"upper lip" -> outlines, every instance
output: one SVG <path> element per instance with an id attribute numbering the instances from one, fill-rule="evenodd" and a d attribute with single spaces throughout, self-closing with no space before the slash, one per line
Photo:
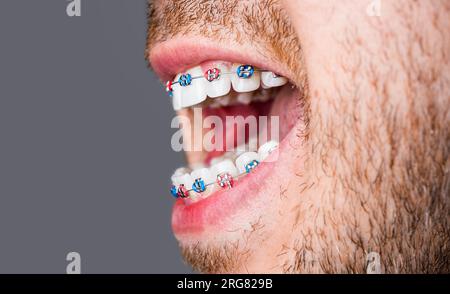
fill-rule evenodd
<path id="1" fill-rule="evenodd" d="M 197 37 L 178 37 L 165 41 L 153 45 L 148 54 L 150 63 L 152 68 L 162 81 L 172 80 L 175 75 L 200 64 L 206 61 L 214 61 L 218 60 L 239 63 L 245 62 L 259 68 L 275 72 L 291 80 L 288 69 L 278 62 L 272 60 L 268 57 L 261 54 L 256 49 L 249 49 L 242 45 L 236 44 L 230 48 L 230 45 L 224 45 L 216 41 L 196 36 Z"/>

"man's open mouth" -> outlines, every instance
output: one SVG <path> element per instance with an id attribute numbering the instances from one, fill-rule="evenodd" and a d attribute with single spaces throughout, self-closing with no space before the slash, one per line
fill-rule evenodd
<path id="1" fill-rule="evenodd" d="M 179 116 L 183 116 L 192 122 L 199 120 L 193 116 L 200 115 L 200 123 L 214 117 L 213 123 L 209 122 L 209 129 L 202 129 L 201 138 L 205 139 L 205 134 L 220 127 L 221 132 L 210 138 L 214 148 L 204 148 L 200 150 L 192 150 L 192 144 L 186 151 L 188 166 L 177 169 L 171 178 L 172 184 L 170 193 L 177 199 L 173 212 L 172 225 L 177 237 L 202 233 L 214 227 L 223 229 L 228 218 L 238 215 L 243 209 L 247 209 L 257 195 L 263 193 L 265 185 L 284 173 L 279 171 L 286 159 L 282 155 L 285 149 L 293 148 L 288 140 L 296 135 L 292 132 L 302 113 L 300 99 L 303 91 L 293 84 L 288 72 L 280 65 L 251 57 L 224 51 L 220 54 L 216 49 L 216 56 L 205 53 L 210 51 L 192 45 L 193 51 L 198 53 L 189 55 L 191 60 L 183 59 L 178 56 L 179 45 L 169 49 L 164 48 L 151 55 L 152 65 L 160 77 L 168 79 L 166 89 Z M 183 144 L 190 143 L 195 140 L 192 131 L 183 137 Z M 238 118 L 245 123 L 239 126 L 233 118 Z M 248 125 L 254 122 L 256 132 Z M 268 196 L 271 189 L 266 189 Z M 169 58 L 172 63 L 167 65 Z M 173 59 L 178 60 L 178 65 Z"/>

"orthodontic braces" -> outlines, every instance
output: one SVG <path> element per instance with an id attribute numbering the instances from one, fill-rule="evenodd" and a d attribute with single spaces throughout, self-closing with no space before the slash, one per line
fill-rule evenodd
<path id="1" fill-rule="evenodd" d="M 253 76 L 255 72 L 271 72 L 266 70 L 261 70 L 255 69 L 255 67 L 251 65 L 241 65 L 237 67 L 236 72 L 224 72 L 222 73 L 220 69 L 216 68 L 208 69 L 202 76 L 198 76 L 192 77 L 192 75 L 188 73 L 181 75 L 178 80 L 170 81 L 166 81 L 166 90 L 171 98 L 173 95 L 173 86 L 178 84 L 182 87 L 186 87 L 192 84 L 193 80 L 204 78 L 209 82 L 213 82 L 214 80 L 218 80 L 223 75 L 228 75 L 237 74 L 238 78 L 247 79 Z M 279 74 L 272 73 L 274 78 L 278 78 L 282 76 L 277 75 Z"/>
<path id="2" fill-rule="evenodd" d="M 183 183 L 177 187 L 174 185 L 172 185 L 170 191 L 173 197 L 178 198 L 188 198 L 191 192 L 201 193 L 205 191 L 207 187 L 216 184 L 221 187 L 231 189 L 234 185 L 234 180 L 246 175 L 252 172 L 260 163 L 258 160 L 253 160 L 245 166 L 246 172 L 239 174 L 234 177 L 229 173 L 226 172 L 218 174 L 215 182 L 205 183 L 203 179 L 199 178 L 195 179 L 191 189 L 187 189 Z"/>

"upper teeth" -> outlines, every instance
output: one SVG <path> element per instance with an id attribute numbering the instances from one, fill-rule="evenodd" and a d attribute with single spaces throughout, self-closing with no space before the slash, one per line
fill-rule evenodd
<path id="1" fill-rule="evenodd" d="M 173 90 L 173 106 L 175 110 L 177 110 L 201 103 L 207 98 L 207 92 L 206 85 L 207 81 L 204 79 L 197 79 L 193 80 L 191 78 L 202 74 L 202 69 L 198 66 L 188 70 L 186 74 L 179 74 L 175 77 L 177 81 L 182 81 L 187 79 L 182 77 L 190 77 L 191 80 L 189 84 L 177 83 L 172 86 Z"/>
<path id="2" fill-rule="evenodd" d="M 200 66 L 195 67 L 188 70 L 184 73 L 176 76 L 174 81 L 169 81 L 166 85 L 166 89 L 172 97 L 173 101 L 173 106 L 176 111 L 185 108 L 196 105 L 206 100 L 207 97 L 213 98 L 224 97 L 231 91 L 231 87 L 235 91 L 241 93 L 248 93 L 256 90 L 260 88 L 267 89 L 273 87 L 279 87 L 285 85 L 288 81 L 287 79 L 269 71 L 264 71 L 258 70 L 250 65 L 233 64 L 230 69 L 228 65 L 221 63 L 203 73 Z M 246 104 L 250 103 L 252 99 L 252 94 L 239 94 L 237 101 Z M 222 105 L 227 105 L 230 99 L 224 99 Z M 213 106 L 219 106 L 214 103 Z"/>
<path id="3" fill-rule="evenodd" d="M 216 98 L 225 95 L 230 92 L 231 88 L 230 76 L 225 74 L 228 70 L 227 66 L 222 64 L 218 65 L 217 64 L 217 68 L 220 72 L 220 76 L 216 79 L 213 80 L 206 83 L 206 87 L 207 95 L 211 98 Z"/>
<path id="4" fill-rule="evenodd" d="M 238 73 L 232 75 L 231 80 L 233 88 L 236 92 L 249 92 L 254 91 L 259 88 L 261 79 L 260 72 L 254 72 L 248 75 L 246 75 L 241 74 L 240 76 Z M 239 72 L 240 67 L 244 67 L 244 66 L 237 64 L 233 64 L 232 71 L 233 72 Z"/>
<path id="5" fill-rule="evenodd" d="M 190 169 L 182 168 L 177 169 L 171 179 L 176 192 L 181 185 L 190 191 L 189 196 L 192 200 L 196 200 L 196 194 L 192 192 L 198 192 L 197 186 L 195 186 L 196 180 L 202 180 L 206 187 L 215 183 L 215 180 L 222 175 L 227 175 L 232 178 L 239 177 L 249 173 L 272 152 L 277 148 L 279 142 L 273 141 L 269 141 L 261 146 L 258 150 L 258 152 L 246 152 L 242 153 L 238 152 L 234 153 L 230 152 L 219 158 L 214 159 L 214 162 L 210 168 L 198 168 L 189 173 Z M 179 195 L 180 198 L 185 196 Z M 205 195 L 206 198 L 209 195 Z"/>
<path id="6" fill-rule="evenodd" d="M 287 83 L 287 79 L 283 77 L 278 76 L 275 74 L 271 72 L 263 72 L 262 71 L 261 76 L 262 86 L 263 84 L 264 88 L 268 88 L 281 86 Z"/>

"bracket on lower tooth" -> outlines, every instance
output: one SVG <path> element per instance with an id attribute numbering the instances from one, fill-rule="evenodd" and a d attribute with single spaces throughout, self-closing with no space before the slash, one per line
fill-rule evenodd
<path id="1" fill-rule="evenodd" d="M 181 184 L 178 188 L 177 192 L 177 196 L 180 198 L 187 198 L 189 196 L 189 192 L 184 185 L 185 184 Z"/>
<path id="2" fill-rule="evenodd" d="M 192 185 L 192 189 L 190 190 L 187 189 L 184 184 L 178 186 L 172 185 L 170 191 L 171 195 L 176 198 L 188 198 L 192 190 L 197 193 L 201 193 L 206 191 L 206 187 L 214 184 L 215 183 L 205 183 L 202 178 L 197 178 Z M 229 173 L 225 172 L 218 175 L 216 182 L 220 187 L 229 189 L 233 188 L 234 184 L 234 180 L 233 176 Z M 253 161 L 246 165 L 246 173 L 243 173 L 237 176 L 237 178 L 249 173 L 259 165 L 259 163 L 257 160 L 253 160 Z"/>
<path id="3" fill-rule="evenodd" d="M 190 190 L 187 189 L 184 184 L 178 186 L 172 185 L 170 191 L 171 195 L 176 198 L 188 198 L 192 190 L 197 193 L 201 193 L 205 191 L 208 186 L 215 184 L 215 182 L 207 183 L 201 178 L 197 178 L 192 185 L 192 189 Z M 245 165 L 245 172 L 238 175 L 234 178 L 231 174 L 227 172 L 221 173 L 217 175 L 216 183 L 222 188 L 226 188 L 230 189 L 233 188 L 235 179 L 250 173 L 261 163 L 257 160 L 253 160 Z M 270 153 L 277 148 L 276 147 L 273 147 L 267 152 Z"/>
<path id="4" fill-rule="evenodd" d="M 206 186 L 204 181 L 200 178 L 196 179 L 195 178 L 194 184 L 193 182 L 192 188 L 195 192 L 200 193 L 204 192 L 206 190 Z"/>
<path id="5" fill-rule="evenodd" d="M 170 191 L 172 196 L 176 198 L 178 198 L 178 194 L 177 187 L 174 185 L 172 185 Z"/>
<path id="6" fill-rule="evenodd" d="M 246 173 L 249 173 L 259 165 L 259 161 L 257 160 L 253 160 L 252 162 L 248 163 L 245 167 Z"/>
<path id="7" fill-rule="evenodd" d="M 228 173 L 222 173 L 218 175 L 217 176 L 217 182 L 220 187 L 224 188 L 228 188 L 228 189 L 232 188 L 234 184 L 234 180 L 232 176 Z"/>

